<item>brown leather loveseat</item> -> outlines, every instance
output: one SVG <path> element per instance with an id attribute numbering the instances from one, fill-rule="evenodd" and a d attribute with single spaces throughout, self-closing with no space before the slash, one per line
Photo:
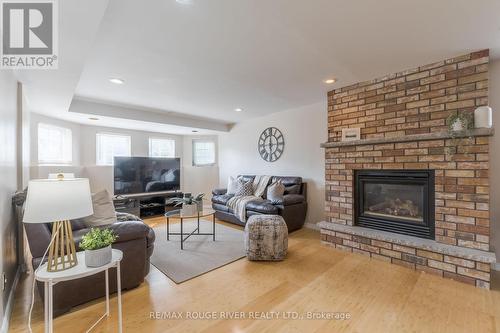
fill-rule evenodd
<path id="1" fill-rule="evenodd" d="M 144 281 L 144 277 L 149 273 L 150 261 L 149 259 L 153 252 L 154 248 L 155 235 L 154 231 L 136 216 L 125 213 L 117 213 L 117 222 L 106 227 L 112 229 L 119 237 L 111 247 L 123 251 L 123 258 L 121 262 L 121 278 L 122 290 L 132 289 L 138 286 Z M 73 307 L 98 298 L 105 296 L 105 284 L 104 271 L 102 273 L 80 279 L 57 283 L 54 287 L 54 304 L 53 310 L 55 316 L 68 312 Z M 36 270 L 50 242 L 51 236 L 51 224 L 33 224 L 25 223 L 24 225 L 32 258 L 32 265 Z M 90 229 L 85 226 L 81 220 L 71 221 L 76 248 L 80 252 L 79 245 L 82 238 Z M 116 269 L 109 270 L 109 285 L 111 294 L 116 292 Z M 22 192 L 13 199 L 16 206 L 22 206 L 24 200 Z M 43 300 L 44 292 L 43 283 L 38 282 L 37 287 Z"/>

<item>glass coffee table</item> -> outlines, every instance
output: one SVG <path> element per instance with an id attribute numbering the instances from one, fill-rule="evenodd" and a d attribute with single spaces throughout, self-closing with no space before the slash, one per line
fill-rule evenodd
<path id="1" fill-rule="evenodd" d="M 171 235 L 181 235 L 181 250 L 183 250 L 183 243 L 190 237 L 196 235 L 213 235 L 213 241 L 215 241 L 216 228 L 215 227 L 215 211 L 211 208 L 203 208 L 203 210 L 193 215 L 186 215 L 182 214 L 180 209 L 170 211 L 165 214 L 167 226 L 166 227 L 166 237 L 168 242 Z M 200 218 L 212 216 L 212 233 L 200 233 Z M 192 232 L 186 233 L 183 232 L 185 219 L 197 219 L 197 226 Z M 170 232 L 170 219 L 180 219 L 180 233 L 176 232 Z"/>

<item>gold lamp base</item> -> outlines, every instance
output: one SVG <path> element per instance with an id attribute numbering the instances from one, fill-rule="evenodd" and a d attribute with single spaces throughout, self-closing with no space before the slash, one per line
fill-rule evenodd
<path id="1" fill-rule="evenodd" d="M 65 270 L 77 265 L 77 259 L 70 221 L 67 220 L 63 221 L 58 221 L 53 223 L 51 244 L 49 250 L 48 256 L 47 271 L 54 272 Z"/>

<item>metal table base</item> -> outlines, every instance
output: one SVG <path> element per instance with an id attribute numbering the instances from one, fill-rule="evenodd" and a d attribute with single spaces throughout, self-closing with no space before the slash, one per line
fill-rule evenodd
<path id="1" fill-rule="evenodd" d="M 213 235 L 213 241 L 215 241 L 215 235 L 216 237 L 215 228 L 215 213 L 212 216 L 212 222 L 213 226 L 212 229 L 212 233 L 200 233 L 200 215 L 197 216 L 197 227 L 192 232 L 188 233 L 183 233 L 183 223 L 185 219 L 194 218 L 196 217 L 187 217 L 177 216 L 180 220 L 180 233 L 170 232 L 170 216 L 166 215 L 167 222 L 166 235 L 167 241 L 171 240 L 170 239 L 170 235 L 181 235 L 181 250 L 183 250 L 183 245 L 186 240 L 191 236 L 196 235 L 196 236 L 201 235 Z"/>

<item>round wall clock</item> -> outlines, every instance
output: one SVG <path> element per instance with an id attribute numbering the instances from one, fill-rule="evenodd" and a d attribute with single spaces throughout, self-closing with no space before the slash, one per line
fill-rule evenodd
<path id="1" fill-rule="evenodd" d="M 264 160 L 269 162 L 273 162 L 279 159 L 283 153 L 285 144 L 283 135 L 280 130 L 274 127 L 269 127 L 263 131 L 259 138 L 258 145 L 259 154 Z"/>

